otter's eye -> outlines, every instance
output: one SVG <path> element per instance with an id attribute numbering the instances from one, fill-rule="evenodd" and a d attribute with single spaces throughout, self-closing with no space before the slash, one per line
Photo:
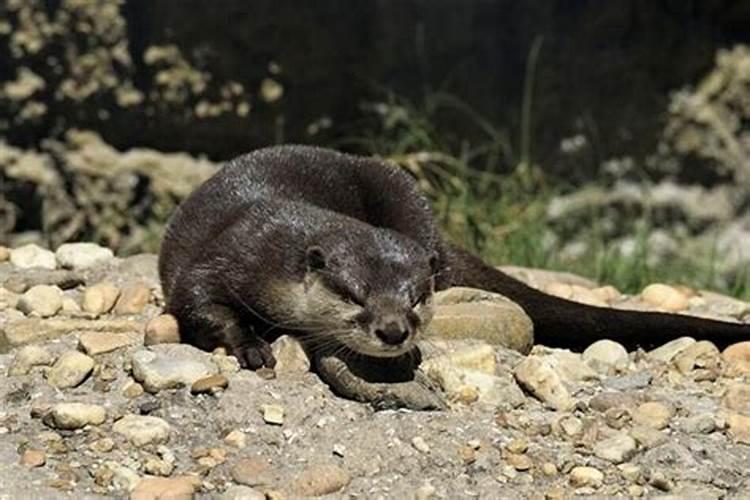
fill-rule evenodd
<path id="1" fill-rule="evenodd" d="M 346 302 L 352 305 L 356 305 L 362 307 L 364 307 L 363 301 L 362 301 L 355 295 L 354 294 L 347 291 L 344 291 L 341 295 L 345 302 Z"/>

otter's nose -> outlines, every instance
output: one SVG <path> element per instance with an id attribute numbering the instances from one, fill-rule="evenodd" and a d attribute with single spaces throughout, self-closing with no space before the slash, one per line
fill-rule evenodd
<path id="1" fill-rule="evenodd" d="M 381 328 L 377 328 L 374 333 L 385 343 L 391 345 L 398 345 L 404 342 L 407 338 L 409 334 L 408 330 L 404 328 L 396 322 L 391 322 Z"/>

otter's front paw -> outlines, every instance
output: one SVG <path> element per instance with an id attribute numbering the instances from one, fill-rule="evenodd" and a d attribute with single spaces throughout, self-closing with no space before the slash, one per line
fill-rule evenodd
<path id="1" fill-rule="evenodd" d="M 241 367 L 252 370 L 256 370 L 263 367 L 273 368 L 276 363 L 270 344 L 257 336 L 252 339 L 247 341 L 241 345 L 234 347 L 230 349 L 230 354 L 236 357 Z"/>

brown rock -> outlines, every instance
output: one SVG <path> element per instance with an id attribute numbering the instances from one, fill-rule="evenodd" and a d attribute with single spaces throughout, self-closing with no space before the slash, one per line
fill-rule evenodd
<path id="1" fill-rule="evenodd" d="M 96 355 L 105 353 L 131 346 L 140 344 L 142 337 L 140 334 L 133 332 L 121 333 L 113 332 L 87 331 L 80 334 L 79 339 L 79 348 L 89 355 Z"/>
<path id="2" fill-rule="evenodd" d="M 230 475 L 235 482 L 243 485 L 252 486 L 268 485 L 272 482 L 273 478 L 270 467 L 267 461 L 259 457 L 252 457 L 238 460 L 230 469 Z"/>
<path id="3" fill-rule="evenodd" d="M 683 310 L 688 307 L 688 297 L 678 289 L 664 284 L 655 283 L 647 286 L 641 293 L 641 298 L 646 302 L 662 310 L 670 312 L 675 312 Z"/>
<path id="4" fill-rule="evenodd" d="M 729 346 L 723 351 L 722 356 L 726 364 L 725 375 L 729 377 L 735 377 L 750 374 L 750 341 L 744 341 Z"/>
<path id="5" fill-rule="evenodd" d="M 519 384 L 526 389 L 537 398 L 549 407 L 557 410 L 566 411 L 570 410 L 575 406 L 575 402 L 561 381 L 559 376 L 549 364 L 549 363 L 539 356 L 528 356 L 514 368 L 514 375 Z"/>
<path id="6" fill-rule="evenodd" d="M 738 414 L 731 414 L 727 416 L 728 432 L 737 442 L 750 445 L 750 417 Z"/>
<path id="7" fill-rule="evenodd" d="M 676 355 L 673 360 L 673 363 L 681 373 L 686 374 L 695 369 L 707 369 L 709 370 L 716 369 L 720 366 L 721 358 L 718 348 L 711 341 L 699 341 L 690 345 Z"/>
<path id="8" fill-rule="evenodd" d="M 646 426 L 658 430 L 667 427 L 674 413 L 673 409 L 662 403 L 658 402 L 648 402 L 642 404 L 636 408 L 632 416 L 634 424 Z"/>
<path id="9" fill-rule="evenodd" d="M 228 385 L 228 380 L 223 374 L 213 374 L 195 381 L 191 387 L 191 393 L 196 394 L 204 393 L 219 389 L 225 389 Z"/>
<path id="10" fill-rule="evenodd" d="M 165 343 L 179 343 L 180 341 L 178 322 L 174 316 L 167 314 L 163 314 L 151 319 L 146 325 L 144 343 L 146 346 Z"/>
<path id="11" fill-rule="evenodd" d="M 727 390 L 722 400 L 722 404 L 727 408 L 750 418 L 750 384 L 740 383 L 736 383 L 728 386 Z"/>
<path id="12" fill-rule="evenodd" d="M 508 463 L 518 471 L 526 471 L 532 468 L 533 464 L 532 460 L 526 455 L 513 453 L 508 453 L 505 458 Z"/>
<path id="13" fill-rule="evenodd" d="M 46 456 L 44 450 L 32 449 L 28 449 L 23 452 L 21 458 L 20 463 L 25 466 L 30 467 L 28 468 L 40 467 L 44 465 L 46 461 Z"/>
<path id="14" fill-rule="evenodd" d="M 128 285 L 123 288 L 117 301 L 114 310 L 117 315 L 132 315 L 141 313 L 150 300 L 151 296 L 151 292 L 149 288 L 143 284 L 138 283 L 136 284 Z"/>
<path id="15" fill-rule="evenodd" d="M 9 248 L 4 246 L 0 246 L 0 262 L 4 262 L 9 260 L 10 256 L 10 250 Z"/>
<path id="16" fill-rule="evenodd" d="M 192 476 L 179 476 L 174 478 L 154 477 L 146 477 L 140 481 L 130 495 L 130 500 L 188 500 L 192 499 L 194 494 L 200 487 L 201 481 L 198 477 Z"/>
<path id="17" fill-rule="evenodd" d="M 482 340 L 490 344 L 499 345 L 525 353 L 529 351 L 533 343 L 533 326 L 530 319 L 518 305 L 500 295 L 480 290 L 457 287 L 435 294 L 435 312 L 426 334 L 433 338 L 458 339 L 472 338 Z"/>
<path id="18" fill-rule="evenodd" d="M 291 488 L 294 493 L 301 496 L 320 496 L 337 492 L 349 484 L 350 477 L 347 471 L 340 467 L 332 464 L 320 464 L 313 465 L 304 470 L 292 483 Z"/>
<path id="19" fill-rule="evenodd" d="M 98 283 L 86 288 L 83 298 L 82 307 L 83 310 L 94 314 L 106 314 L 112 309 L 120 294 L 120 289 L 110 282 L 105 282 Z"/>
<path id="20" fill-rule="evenodd" d="M 56 318 L 47 319 L 35 318 L 27 318 L 16 321 L 5 326 L 5 336 L 10 345 L 17 346 L 35 342 L 40 342 L 54 339 L 73 332 L 89 330 L 94 331 L 129 332 L 142 330 L 141 324 L 137 321 L 121 319 L 103 320 L 90 320 L 70 318 Z"/>

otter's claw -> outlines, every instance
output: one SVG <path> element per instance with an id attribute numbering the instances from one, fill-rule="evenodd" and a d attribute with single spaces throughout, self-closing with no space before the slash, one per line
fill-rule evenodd
<path id="1" fill-rule="evenodd" d="M 276 361 L 269 343 L 259 337 L 255 337 L 246 343 L 231 349 L 231 354 L 236 357 L 241 367 L 247 369 L 256 370 L 263 367 L 272 368 L 276 365 Z"/>

